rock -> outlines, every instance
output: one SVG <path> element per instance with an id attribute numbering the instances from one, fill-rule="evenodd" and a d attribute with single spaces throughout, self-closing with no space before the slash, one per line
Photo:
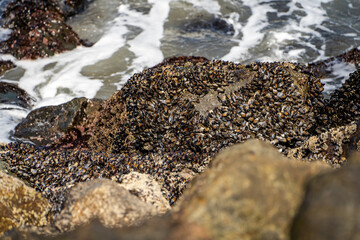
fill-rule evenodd
<path id="1" fill-rule="evenodd" d="M 142 222 L 146 219 L 157 214 L 155 207 L 150 203 L 146 203 L 119 184 L 107 179 L 99 179 L 91 181 L 78 184 L 72 189 L 65 203 L 64 209 L 54 221 L 54 226 L 61 231 L 66 231 L 71 230 L 78 226 L 86 223 L 93 219 L 98 218 L 107 228 L 121 227 L 140 224 Z"/>
<path id="2" fill-rule="evenodd" d="M 15 67 L 15 64 L 10 61 L 6 61 L 0 60 L 0 75 L 2 75 L 7 71 Z"/>
<path id="3" fill-rule="evenodd" d="M 310 240 L 314 239 L 319 240 L 331 239 L 335 240 L 350 239 L 360 239 L 360 192 L 359 188 L 360 182 L 360 153 L 354 153 L 347 165 L 333 172 L 318 176 L 311 180 L 307 188 L 305 198 L 294 220 L 291 230 L 291 240 L 298 240 L 303 239 Z"/>
<path id="4" fill-rule="evenodd" d="M 69 50 L 73 49 L 80 45 L 89 46 L 89 45 L 79 38 L 77 34 L 65 22 L 65 17 L 51 1 L 42 1 L 38 0 L 34 1 L 26 0 L 18 0 L 9 4 L 2 17 L 4 23 L 2 27 L 11 29 L 12 31 L 8 39 L 0 43 L 0 52 L 4 54 L 10 54 L 19 59 L 35 59 L 39 57 L 46 57 Z"/>
<path id="5" fill-rule="evenodd" d="M 6 104 L 18 106 L 29 109 L 31 106 L 32 101 L 34 101 L 34 100 L 31 96 L 30 97 L 26 91 L 18 87 L 17 85 L 9 83 L 4 82 L 0 82 L 0 103 L 2 104 Z"/>
<path id="6" fill-rule="evenodd" d="M 0 236 L 10 229 L 26 226 L 45 226 L 51 221 L 52 217 L 50 213 L 50 205 L 48 201 L 33 189 L 27 186 L 20 180 L 1 171 L 0 172 L 0 193 L 1 191 L 0 200 Z"/>
<path id="7" fill-rule="evenodd" d="M 84 98 L 76 98 L 66 103 L 56 106 L 50 106 L 44 107 L 31 111 L 25 119 L 16 126 L 14 136 L 21 139 L 27 139 L 38 145 L 53 145 L 56 143 L 58 147 L 63 147 L 63 148 L 79 146 L 80 145 L 85 148 L 84 139 L 88 138 L 85 133 L 88 127 L 87 122 L 92 120 L 93 116 L 100 106 L 101 100 L 96 100 L 98 99 L 91 100 Z"/>
<path id="8" fill-rule="evenodd" d="M 220 61 L 208 61 L 202 58 L 196 58 L 176 57 L 131 77 L 121 90 L 117 92 L 104 103 L 104 108 L 95 120 L 92 136 L 89 140 L 89 145 L 92 150 L 100 152 L 148 154 L 152 153 L 171 154 L 175 153 L 179 161 L 207 162 L 208 158 L 221 149 L 232 144 L 242 142 L 249 138 L 257 138 L 269 140 L 279 148 L 284 149 L 300 146 L 307 138 L 311 136 L 318 120 L 319 112 L 323 107 L 322 85 L 319 80 L 306 70 L 305 66 L 289 63 L 256 63 L 248 65 L 243 65 Z"/>
<path id="9" fill-rule="evenodd" d="M 301 147 L 290 150 L 287 156 L 293 158 L 305 160 L 310 161 L 321 161 L 329 163 L 337 167 L 344 164 L 349 155 L 351 151 L 355 150 L 360 151 L 360 121 L 349 124 L 341 127 L 333 128 L 316 136 L 310 137 Z"/>
<path id="10" fill-rule="evenodd" d="M 175 216 L 183 225 L 194 226 L 209 234 L 212 239 L 288 239 L 291 221 L 303 197 L 305 184 L 311 177 L 329 170 L 328 165 L 317 163 L 306 163 L 285 158 L 269 144 L 256 140 L 250 140 L 245 143 L 231 147 L 217 155 L 211 163 L 211 167 L 205 172 L 197 177 L 184 193 L 177 206 L 178 210 Z"/>
<path id="11" fill-rule="evenodd" d="M 149 203 L 155 207 L 159 214 L 162 214 L 168 211 L 170 208 L 169 202 L 165 199 L 161 191 L 161 187 L 155 180 L 151 175 L 138 173 L 139 172 L 131 172 L 131 173 L 124 175 L 122 179 L 121 185 L 125 188 L 132 194 L 140 198 L 143 202 Z"/>
<path id="12" fill-rule="evenodd" d="M 90 3 L 94 1 L 92 0 L 54 0 L 58 5 L 61 11 L 64 15 L 67 19 L 68 18 L 81 12 L 85 10 Z"/>

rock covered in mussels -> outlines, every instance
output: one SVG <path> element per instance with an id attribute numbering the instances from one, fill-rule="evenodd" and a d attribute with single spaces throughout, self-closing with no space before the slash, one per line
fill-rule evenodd
<path id="1" fill-rule="evenodd" d="M 343 164 L 344 164 L 349 155 L 351 151 L 360 151 L 360 120 L 343 126 L 330 129 L 317 135 L 312 136 L 300 147 L 289 150 L 287 156 L 293 158 L 310 161 L 322 161 L 338 167 Z"/>
<path id="2" fill-rule="evenodd" d="M 151 154 L 147 155 L 133 154 L 116 154 L 97 153 L 80 150 L 55 150 L 40 148 L 30 144 L 20 143 L 11 143 L 4 146 L 0 146 L 0 160 L 6 162 L 9 170 L 20 178 L 28 182 L 28 184 L 48 199 L 52 205 L 52 212 L 56 214 L 60 212 L 63 207 L 67 193 L 77 183 L 93 179 L 103 178 L 107 178 L 121 183 L 125 174 L 134 171 L 142 173 L 146 173 L 154 177 L 156 181 L 160 183 L 166 198 L 171 204 L 175 202 L 182 192 L 188 181 L 187 173 L 184 169 L 189 168 L 195 171 L 197 166 L 190 164 L 187 165 L 170 161 L 177 156 Z"/>
<path id="3" fill-rule="evenodd" d="M 311 134 L 319 114 L 319 109 L 323 107 L 322 85 L 320 81 L 299 64 L 287 63 L 255 63 L 248 65 L 235 64 L 231 62 L 219 61 L 208 61 L 202 58 L 184 58 L 180 57 L 133 75 L 121 90 L 108 99 L 104 105 L 104 109 L 99 115 L 95 122 L 95 131 L 89 142 L 89 146 L 96 151 L 106 151 L 114 153 L 137 153 L 141 154 L 158 153 L 178 153 L 183 156 L 181 160 L 190 161 L 203 160 L 223 147 L 255 137 L 271 141 L 278 147 L 282 149 L 300 146 Z"/>
<path id="4" fill-rule="evenodd" d="M 357 121 L 360 120 L 360 70 L 358 70 L 353 73 L 351 73 L 349 77 L 342 86 L 342 87 L 334 91 L 334 93 L 332 94 L 329 102 L 326 106 L 326 111 L 328 114 L 328 121 L 325 121 L 324 125 L 329 127 L 333 127 L 342 126 L 348 124 L 353 121 Z"/>
<path id="5" fill-rule="evenodd" d="M 5 82 L 0 82 L 0 103 L 3 104 L 8 104 L 18 106 L 25 108 L 30 108 L 31 104 L 34 100 L 26 91 L 18 87 L 17 85 Z"/>
<path id="6" fill-rule="evenodd" d="M 65 22 L 65 18 L 56 5 L 51 1 L 42 1 L 38 0 L 34 1 L 26 0 L 18 0 L 9 4 L 2 17 L 3 22 L 2 27 L 11 29 L 12 31 L 8 39 L 0 43 L 0 52 L 6 54 L 11 54 L 19 59 L 35 59 L 39 57 L 45 57 L 54 55 L 54 54 L 73 49 L 80 45 L 89 45 L 82 41 L 78 36 Z"/>

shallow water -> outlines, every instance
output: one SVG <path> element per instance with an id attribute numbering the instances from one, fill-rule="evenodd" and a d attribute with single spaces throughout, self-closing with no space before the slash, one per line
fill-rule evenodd
<path id="1" fill-rule="evenodd" d="M 175 55 L 189 55 L 204 56 L 210 59 L 221 59 L 243 63 L 254 61 L 293 61 L 304 63 L 315 61 L 338 55 L 351 48 L 360 46 L 360 0 L 354 0 L 201 0 L 95 0 L 86 11 L 72 18 L 68 22 L 81 37 L 95 43 L 91 48 L 82 47 L 50 58 L 33 61 L 17 61 L 11 56 L 0 56 L 4 59 L 12 59 L 19 67 L 6 73 L 0 80 L 15 83 L 25 90 L 36 99 L 33 108 L 63 103 L 75 97 L 100 98 L 105 99 L 122 86 L 132 74 L 161 62 L 164 58 Z M 9 132 L 26 114 L 28 110 L 0 105 L 0 143 L 9 141 Z M 341 74 L 324 80 L 326 93 L 329 93 L 341 85 L 348 73 L 354 71 L 354 67 L 340 65 L 332 66 Z M 5 38 L 8 31 L 0 29 L 0 38 Z M 0 12 L 4 5 L 5 1 L 0 1 Z"/>

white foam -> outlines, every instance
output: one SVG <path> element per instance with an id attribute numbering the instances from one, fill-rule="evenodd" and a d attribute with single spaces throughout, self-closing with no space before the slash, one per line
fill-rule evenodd
<path id="1" fill-rule="evenodd" d="M 132 40 L 127 43 L 130 45 L 129 50 L 134 53 L 135 57 L 131 63 L 132 72 L 129 74 L 131 75 L 136 72 L 138 72 L 147 67 L 152 66 L 162 61 L 164 57 L 162 52 L 160 49 L 161 42 L 160 41 L 163 36 L 164 26 L 165 21 L 168 17 L 169 12 L 170 8 L 169 4 L 169 0 L 149 0 L 149 2 L 153 4 L 152 8 L 148 14 L 143 14 L 139 12 L 130 11 L 126 6 L 122 5 L 119 9 L 122 15 L 120 21 L 133 25 L 142 29 L 142 32 L 138 35 Z"/>
<path id="2" fill-rule="evenodd" d="M 249 59 L 249 51 L 261 44 L 263 49 L 264 45 L 272 52 L 271 56 L 264 56 L 257 60 L 262 60 L 269 59 L 273 61 L 298 60 L 302 58 L 301 54 L 305 53 L 307 47 L 319 53 L 315 60 L 324 58 L 324 53 L 325 43 L 319 48 L 310 42 L 314 37 L 324 40 L 319 32 L 314 29 L 319 28 L 327 31 L 331 31 L 320 25 L 327 19 L 326 12 L 322 7 L 322 3 L 330 2 L 332 0 L 311 1 L 313 0 L 292 1 L 286 3 L 289 8 L 287 12 L 276 13 L 278 17 L 288 16 L 294 16 L 296 11 L 303 11 L 307 14 L 301 17 L 297 16 L 296 19 L 290 18 L 285 26 L 269 30 L 265 28 L 269 26 L 267 14 L 277 12 L 271 5 L 272 1 L 250 0 L 242 0 L 243 4 L 251 8 L 252 14 L 243 26 L 233 25 L 238 31 L 243 33 L 243 37 L 239 40 L 235 34 L 233 41 L 239 44 L 232 48 L 228 54 L 223 57 L 223 59 L 233 61 L 243 61 Z M 284 51 L 283 49 L 293 41 L 298 41 L 304 48 Z"/>
<path id="3" fill-rule="evenodd" d="M 354 72 L 355 70 L 356 72 L 356 67 L 352 64 L 344 62 L 338 61 L 327 67 L 327 71 L 333 72 L 332 73 L 329 78 L 320 79 L 322 83 L 325 84 L 324 88 L 324 92 L 327 94 L 331 94 L 333 91 L 337 89 L 349 78 L 349 74 Z"/>
<path id="4" fill-rule="evenodd" d="M 5 29 L 0 27 L 0 41 L 3 41 L 7 39 L 11 33 L 12 31 L 9 29 Z"/>
<path id="5" fill-rule="evenodd" d="M 11 105 L 0 104 L 0 124 L 1 128 L 0 135 L 0 143 L 6 143 L 10 142 L 10 133 L 20 121 L 24 118 L 25 118 L 28 113 L 28 111 L 24 109 L 19 107 L 15 107 Z"/>

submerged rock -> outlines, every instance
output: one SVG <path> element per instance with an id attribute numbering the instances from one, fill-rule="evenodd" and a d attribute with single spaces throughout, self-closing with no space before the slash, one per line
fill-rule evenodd
<path id="1" fill-rule="evenodd" d="M 297 240 L 303 239 L 312 240 L 320 240 L 331 239 L 335 240 L 350 239 L 360 239 L 360 191 L 359 187 L 360 183 L 360 154 L 356 152 L 349 160 L 347 165 L 333 172 L 318 176 L 311 180 L 307 188 L 305 199 L 300 207 L 299 212 L 294 220 L 291 230 L 291 240 Z"/>
<path id="2" fill-rule="evenodd" d="M 25 108 L 30 108 L 31 104 L 34 99 L 30 96 L 28 94 L 26 91 L 18 87 L 17 85 L 9 83 L 4 82 L 0 82 L 0 103 L 3 104 L 8 104 L 18 106 Z"/>
<path id="3" fill-rule="evenodd" d="M 46 57 L 72 49 L 80 45 L 88 46 L 89 45 L 79 38 L 77 34 L 66 24 L 64 15 L 58 10 L 57 6 L 50 1 L 42 1 L 18 0 L 9 4 L 2 17 L 3 27 L 11 29 L 12 31 L 8 39 L 0 43 L 0 52 L 4 54 L 10 54 L 19 59 L 35 59 L 39 57 Z"/>
<path id="4" fill-rule="evenodd" d="M 43 226 L 48 225 L 52 218 L 50 212 L 51 206 L 46 199 L 33 189 L 27 186 L 20 180 L 1 171 L 0 172 L 0 237 L 7 231 L 11 229 L 26 226 Z"/>
<path id="5" fill-rule="evenodd" d="M 69 147 L 73 147 L 79 145 L 86 147 L 84 139 L 90 138 L 83 133 L 88 129 L 87 123 L 93 118 L 94 113 L 99 109 L 101 101 L 96 99 L 92 100 L 84 98 L 77 98 L 66 103 L 56 106 L 48 106 L 33 110 L 28 115 L 21 123 L 16 126 L 14 136 L 24 140 L 29 140 L 35 144 L 44 146 L 47 145 L 52 145 L 56 144 L 64 148 Z"/>

